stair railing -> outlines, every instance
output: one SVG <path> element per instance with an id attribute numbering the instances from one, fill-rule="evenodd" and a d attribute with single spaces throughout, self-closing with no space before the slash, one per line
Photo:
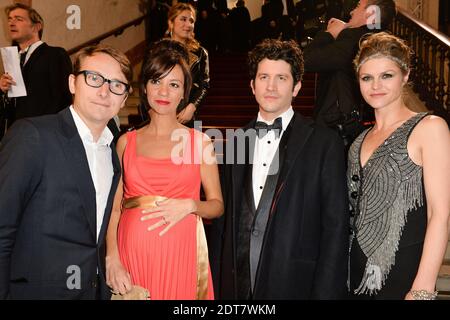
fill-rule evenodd
<path id="1" fill-rule="evenodd" d="M 410 79 L 413 83 L 413 90 L 418 94 L 420 99 L 425 102 L 426 106 L 435 113 L 444 117 L 449 121 L 450 110 L 449 106 L 450 102 L 450 75 L 449 71 L 450 49 L 450 39 L 444 34 L 435 30 L 426 24 L 420 21 L 403 9 L 399 8 L 397 16 L 394 21 L 392 28 L 393 33 L 398 36 L 407 41 L 414 52 L 413 64 Z"/>
<path id="2" fill-rule="evenodd" d="M 99 43 L 109 37 L 113 36 L 117 37 L 122 34 L 125 30 L 133 26 L 135 27 L 141 24 L 147 17 L 147 15 L 142 16 L 122 25 L 110 31 L 100 35 L 75 47 L 69 50 L 68 51 L 69 56 L 73 55 L 74 54 L 86 46 L 95 45 Z"/>

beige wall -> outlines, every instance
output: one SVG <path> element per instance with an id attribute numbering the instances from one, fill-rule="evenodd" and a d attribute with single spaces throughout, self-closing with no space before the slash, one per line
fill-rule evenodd
<path id="1" fill-rule="evenodd" d="M 261 7 L 263 3 L 263 0 L 245 0 L 245 5 L 249 11 L 251 18 L 251 20 L 253 20 L 260 17 L 261 15 Z M 228 6 L 230 8 L 234 8 L 237 1 L 238 0 L 227 0 Z"/>
<path id="2" fill-rule="evenodd" d="M 139 10 L 139 4 L 142 0 L 33 0 L 32 5 L 43 17 L 45 24 L 43 39 L 50 45 L 63 47 L 68 50 L 72 48 L 141 16 L 142 14 Z M 145 37 L 144 24 L 139 26 L 130 28 L 118 37 L 111 37 L 104 41 L 104 42 L 112 45 L 123 51 L 127 51 L 143 41 Z M 66 21 L 70 15 L 66 13 L 67 7 L 71 5 L 76 5 L 80 7 L 81 13 L 81 29 L 69 30 L 66 25 Z M 1 20 L 2 24 L 2 31 L 0 35 L 0 46 L 8 45 L 9 41 L 4 29 L 5 25 L 4 15 Z M 0 9 L 13 1 L 10 0 L 0 0 Z"/>
<path id="3" fill-rule="evenodd" d="M 10 44 L 10 40 L 8 39 L 7 24 L 7 20 L 6 20 L 4 11 L 6 7 L 12 3 L 12 1 L 10 0 L 0 0 L 0 47 L 8 46 Z"/>

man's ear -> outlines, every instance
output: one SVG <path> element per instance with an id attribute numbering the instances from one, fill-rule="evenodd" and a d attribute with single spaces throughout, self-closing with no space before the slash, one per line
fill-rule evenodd
<path id="1" fill-rule="evenodd" d="M 122 102 L 120 108 L 121 109 L 125 106 L 127 98 L 128 98 L 128 94 L 126 94 L 125 97 Z"/>
<path id="2" fill-rule="evenodd" d="M 70 91 L 72 94 L 75 94 L 75 82 L 76 78 L 75 75 L 71 74 L 70 74 L 68 78 L 68 82 Z"/>
<path id="3" fill-rule="evenodd" d="M 255 95 L 254 81 L 253 78 L 250 82 L 250 86 L 254 95 Z"/>
<path id="4" fill-rule="evenodd" d="M 33 26 L 32 26 L 36 33 L 39 34 L 39 32 L 42 28 L 42 24 L 38 22 L 36 23 L 34 23 Z"/>
<path id="5" fill-rule="evenodd" d="M 293 97 L 296 97 L 301 88 L 302 84 L 301 85 L 301 81 L 298 81 L 296 85 L 294 86 L 293 93 Z"/>

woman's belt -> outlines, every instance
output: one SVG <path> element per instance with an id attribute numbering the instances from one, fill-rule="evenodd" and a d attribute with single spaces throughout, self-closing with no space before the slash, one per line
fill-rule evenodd
<path id="1" fill-rule="evenodd" d="M 196 214 L 197 223 L 196 224 L 197 254 L 197 289 L 196 300 L 203 300 L 207 299 L 208 293 L 208 275 L 209 269 L 208 250 L 202 218 Z M 156 202 L 168 199 L 168 197 L 147 195 L 128 198 L 123 200 L 122 207 L 126 209 L 132 209 L 137 208 L 144 209 L 157 206 Z"/>

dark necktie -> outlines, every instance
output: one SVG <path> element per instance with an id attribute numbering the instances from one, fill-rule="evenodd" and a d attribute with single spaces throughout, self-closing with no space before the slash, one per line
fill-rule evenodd
<path id="1" fill-rule="evenodd" d="M 274 120 L 273 124 L 269 125 L 266 123 L 261 121 L 257 121 L 255 124 L 254 128 L 258 133 L 259 138 L 261 138 L 265 136 L 270 130 L 277 130 L 275 131 L 277 138 L 281 132 L 282 128 L 282 119 L 283 118 L 279 117 Z"/>
<path id="2" fill-rule="evenodd" d="M 26 57 L 27 52 L 24 52 L 20 53 L 20 66 L 22 70 L 23 68 L 25 63 Z"/>

